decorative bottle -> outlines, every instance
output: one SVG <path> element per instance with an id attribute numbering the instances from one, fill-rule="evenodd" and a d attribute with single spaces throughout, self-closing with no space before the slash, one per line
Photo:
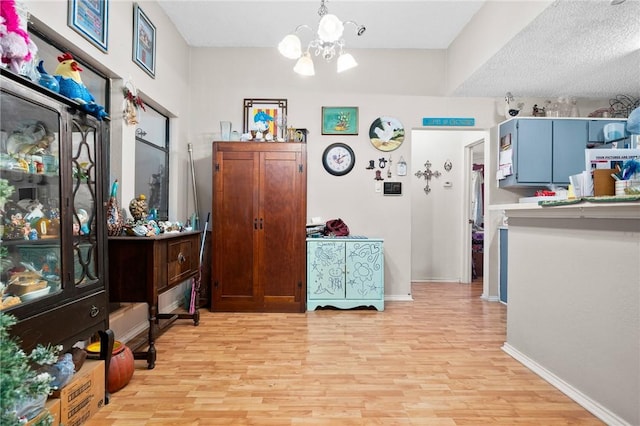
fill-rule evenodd
<path id="1" fill-rule="evenodd" d="M 122 230 L 124 223 L 124 218 L 118 204 L 117 198 L 118 180 L 116 179 L 112 184 L 110 196 L 107 205 L 107 211 L 106 215 L 107 225 L 107 232 L 109 236 L 117 236 L 121 235 Z"/>

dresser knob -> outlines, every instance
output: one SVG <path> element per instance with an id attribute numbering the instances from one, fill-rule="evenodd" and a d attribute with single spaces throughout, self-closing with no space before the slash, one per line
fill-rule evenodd
<path id="1" fill-rule="evenodd" d="M 180 263 L 180 264 L 185 262 L 186 260 L 185 256 L 181 253 L 179 253 L 178 256 L 178 263 Z"/>
<path id="2" fill-rule="evenodd" d="M 93 318 L 97 317 L 100 312 L 100 309 L 94 305 L 93 305 L 90 310 L 90 317 Z"/>

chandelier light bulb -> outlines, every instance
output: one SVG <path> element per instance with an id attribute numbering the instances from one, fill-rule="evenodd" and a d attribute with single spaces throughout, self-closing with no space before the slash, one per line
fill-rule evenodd
<path id="1" fill-rule="evenodd" d="M 337 72 L 340 73 L 355 67 L 358 65 L 357 63 L 351 54 L 347 53 L 343 53 L 338 57 L 337 64 Z"/>
<path id="2" fill-rule="evenodd" d="M 283 40 L 279 43 L 278 48 L 279 52 L 284 56 L 289 59 L 297 59 L 301 57 L 302 52 L 300 39 L 294 34 L 289 34 L 283 38 Z"/>
<path id="3" fill-rule="evenodd" d="M 311 76 L 315 75 L 314 65 L 309 52 L 305 52 L 298 60 L 294 68 L 294 72 L 301 75 L 306 76 Z"/>
<path id="4" fill-rule="evenodd" d="M 344 26 L 342 22 L 335 15 L 331 14 L 325 14 L 321 19 L 319 23 L 317 33 L 321 40 L 328 42 L 335 42 L 341 39 L 344 31 Z"/>

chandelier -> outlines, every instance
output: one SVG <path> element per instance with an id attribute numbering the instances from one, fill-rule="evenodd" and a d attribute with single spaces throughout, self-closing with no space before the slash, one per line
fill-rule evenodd
<path id="1" fill-rule="evenodd" d="M 320 18 L 315 38 L 310 41 L 305 52 L 303 54 L 300 38 L 295 34 L 304 28 L 312 30 L 310 26 L 303 24 L 298 26 L 293 33 L 285 36 L 278 46 L 279 52 L 288 59 L 298 59 L 293 71 L 301 75 L 310 76 L 316 74 L 310 52 L 314 50 L 315 56 L 322 56 L 325 60 L 330 61 L 337 55 L 337 72 L 342 72 L 357 66 L 357 63 L 351 54 L 343 52 L 345 43 L 342 37 L 345 25 L 350 24 L 355 26 L 357 35 L 360 36 L 366 31 L 366 27 L 353 21 L 342 22 L 337 16 L 330 14 L 324 0 L 321 0 L 321 5 L 318 11 Z"/>

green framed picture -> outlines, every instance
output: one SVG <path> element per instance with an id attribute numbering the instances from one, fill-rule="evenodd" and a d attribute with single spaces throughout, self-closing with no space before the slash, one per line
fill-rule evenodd
<path id="1" fill-rule="evenodd" d="M 358 135 L 358 107 L 322 107 L 322 135 Z"/>

